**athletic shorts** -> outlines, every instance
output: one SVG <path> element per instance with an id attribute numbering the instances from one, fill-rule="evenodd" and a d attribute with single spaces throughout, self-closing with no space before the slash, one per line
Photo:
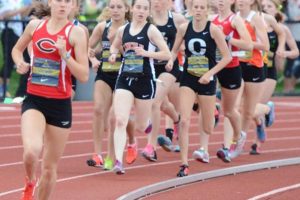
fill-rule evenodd
<path id="1" fill-rule="evenodd" d="M 22 104 L 22 111 L 21 109 L 22 114 L 26 111 L 30 109 L 32 109 L 40 111 L 44 116 L 47 124 L 62 128 L 70 128 L 72 124 L 72 113 L 71 98 L 65 99 L 59 99 L 47 98 L 39 96 L 28 94 L 24 100 Z"/>
<path id="2" fill-rule="evenodd" d="M 269 66 L 264 65 L 264 69 L 265 77 L 268 79 L 272 79 L 276 81 L 277 81 L 277 70 L 274 64 L 272 67 L 267 67 Z"/>
<path id="3" fill-rule="evenodd" d="M 242 76 L 241 67 L 239 66 L 232 68 L 223 68 L 217 75 L 220 85 L 224 88 L 232 90 L 240 88 L 242 79 Z"/>
<path id="4" fill-rule="evenodd" d="M 133 77 L 123 76 L 122 75 L 118 77 L 116 84 L 116 89 L 122 89 L 130 91 L 134 96 L 136 98 L 145 100 L 152 99 L 155 97 L 156 87 L 156 83 L 152 78 L 148 76 Z"/>
<path id="5" fill-rule="evenodd" d="M 201 95 L 211 96 L 216 94 L 216 79 L 214 78 L 207 84 L 202 84 L 198 82 L 200 78 L 201 77 L 194 76 L 190 74 L 187 72 L 183 72 L 180 83 L 180 87 L 188 87 L 192 89 L 196 94 Z"/>
<path id="6" fill-rule="evenodd" d="M 154 65 L 156 77 L 157 78 L 163 73 L 168 73 L 173 75 L 176 79 L 177 80 L 179 78 L 180 74 L 179 65 L 178 67 L 178 63 L 177 59 L 174 63 L 172 70 L 170 72 L 166 71 L 165 66 L 166 65 Z"/>
<path id="7" fill-rule="evenodd" d="M 111 72 L 109 73 L 98 70 L 97 74 L 95 78 L 95 82 L 99 80 L 101 80 L 105 82 L 111 89 L 113 92 L 115 89 L 116 81 L 118 76 L 118 72 Z"/>
<path id="8" fill-rule="evenodd" d="M 252 65 L 248 63 L 242 62 L 240 62 L 240 64 L 242 71 L 242 77 L 245 82 L 249 82 L 258 83 L 263 82 L 265 80 L 265 76 L 264 69 L 263 67 L 259 67 L 261 68 Z"/>

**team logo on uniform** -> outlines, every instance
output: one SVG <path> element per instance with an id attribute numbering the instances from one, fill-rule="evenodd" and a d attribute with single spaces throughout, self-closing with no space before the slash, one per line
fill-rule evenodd
<path id="1" fill-rule="evenodd" d="M 198 55 L 204 55 L 206 53 L 206 49 L 207 47 L 206 42 L 202 39 L 198 38 L 195 38 L 191 39 L 188 43 L 188 48 L 190 52 L 194 55 L 200 56 Z"/>
<path id="2" fill-rule="evenodd" d="M 52 52 L 56 51 L 55 42 L 51 39 L 47 38 L 43 38 L 39 40 L 36 43 L 36 45 L 41 52 L 48 53 L 54 53 Z"/>

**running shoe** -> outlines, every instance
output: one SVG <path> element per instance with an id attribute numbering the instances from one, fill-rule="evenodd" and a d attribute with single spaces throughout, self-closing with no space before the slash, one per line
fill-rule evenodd
<path id="1" fill-rule="evenodd" d="M 37 186 L 37 181 L 32 181 L 30 182 L 26 176 L 25 184 L 25 188 L 24 188 L 21 200 L 33 200 L 34 198 L 34 193 Z"/>
<path id="2" fill-rule="evenodd" d="M 229 151 L 229 155 L 231 159 L 234 158 L 235 158 L 241 154 L 243 150 L 243 148 L 245 144 L 247 135 L 246 133 L 242 131 L 239 139 L 237 142 L 233 142 L 230 147 Z"/>
<path id="3" fill-rule="evenodd" d="M 193 106 L 193 111 L 198 112 L 199 110 L 199 104 L 198 103 L 194 103 Z"/>
<path id="4" fill-rule="evenodd" d="M 222 160 L 222 161 L 226 163 L 230 163 L 231 161 L 229 154 L 229 150 L 228 148 L 224 148 L 224 147 L 220 149 L 217 151 L 217 157 Z"/>
<path id="5" fill-rule="evenodd" d="M 175 145 L 174 150 L 174 152 L 178 152 L 176 153 L 180 152 L 180 146 L 179 145 Z"/>
<path id="6" fill-rule="evenodd" d="M 264 143 L 266 139 L 266 134 L 264 128 L 264 124 L 262 123 L 261 125 L 257 125 L 256 128 L 256 132 L 258 140 L 262 143 Z"/>
<path id="7" fill-rule="evenodd" d="M 147 127 L 144 132 L 146 133 L 144 134 L 148 134 L 151 133 L 152 129 L 152 124 L 149 120 L 149 123 Z"/>
<path id="8" fill-rule="evenodd" d="M 112 170 L 113 168 L 113 160 L 109 157 L 108 156 L 104 159 L 104 163 L 103 168 L 105 170 Z"/>
<path id="9" fill-rule="evenodd" d="M 265 116 L 265 123 L 266 127 L 270 127 L 274 122 L 275 118 L 275 106 L 273 102 L 272 101 L 268 101 L 267 104 L 269 107 L 270 108 L 270 112 L 266 115 Z"/>
<path id="10" fill-rule="evenodd" d="M 127 149 L 126 160 L 127 164 L 132 164 L 137 158 L 138 151 L 137 147 L 137 143 L 133 143 L 135 144 L 129 144 L 127 145 Z"/>
<path id="11" fill-rule="evenodd" d="M 251 148 L 250 155 L 259 155 L 260 154 L 259 149 L 257 144 L 253 144 L 252 146 L 251 144 Z"/>
<path id="12" fill-rule="evenodd" d="M 157 139 L 157 141 L 158 145 L 162 147 L 165 151 L 169 152 L 173 151 L 174 148 L 172 142 L 169 137 L 163 135 L 159 135 Z"/>
<path id="13" fill-rule="evenodd" d="M 218 127 L 217 126 L 219 122 L 220 114 L 220 104 L 218 103 L 216 103 L 215 108 L 215 114 L 214 112 L 215 122 L 214 127 Z"/>
<path id="14" fill-rule="evenodd" d="M 172 141 L 173 141 L 174 129 L 170 128 L 167 128 L 165 131 L 165 135 Z"/>
<path id="15" fill-rule="evenodd" d="M 116 160 L 113 170 L 117 175 L 121 175 L 125 174 L 125 169 L 124 171 L 123 165 L 120 161 Z"/>
<path id="16" fill-rule="evenodd" d="M 147 146 L 143 149 L 142 154 L 142 156 L 148 160 L 153 162 L 157 161 L 157 156 L 156 151 L 155 151 L 153 146 L 151 144 L 147 144 Z"/>
<path id="17" fill-rule="evenodd" d="M 102 167 L 103 165 L 103 160 L 101 155 L 95 154 L 94 154 L 92 158 L 86 161 L 88 166 L 95 167 Z"/>
<path id="18" fill-rule="evenodd" d="M 205 163 L 209 163 L 209 156 L 208 152 L 203 149 L 205 148 L 201 148 L 193 152 L 193 158 L 198 161 Z"/>
<path id="19" fill-rule="evenodd" d="M 177 173 L 177 177 L 181 177 L 188 176 L 189 172 L 189 166 L 187 165 L 181 165 L 180 168 L 179 172 Z"/>

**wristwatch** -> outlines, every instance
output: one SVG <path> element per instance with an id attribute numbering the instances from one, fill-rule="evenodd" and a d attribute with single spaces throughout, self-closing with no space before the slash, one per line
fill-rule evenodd
<path id="1" fill-rule="evenodd" d="M 65 55 L 65 56 L 64 60 L 67 61 L 71 56 L 71 52 L 69 50 Z"/>

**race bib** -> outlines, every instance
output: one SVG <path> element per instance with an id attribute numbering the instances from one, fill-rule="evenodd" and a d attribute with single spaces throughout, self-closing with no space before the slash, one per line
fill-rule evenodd
<path id="1" fill-rule="evenodd" d="M 31 83 L 41 85 L 49 86 L 54 87 L 58 86 L 59 77 L 60 71 L 60 62 L 54 61 L 49 59 L 41 58 L 34 58 L 33 61 L 32 74 Z"/>
<path id="2" fill-rule="evenodd" d="M 273 65 L 274 53 L 269 51 L 267 55 L 268 57 L 268 62 L 267 67 L 269 68 L 273 67 Z"/>
<path id="3" fill-rule="evenodd" d="M 124 56 L 124 63 L 123 72 L 136 74 L 143 73 L 143 67 L 144 61 L 142 56 L 138 56 L 134 53 L 136 52 L 126 52 Z"/>
<path id="4" fill-rule="evenodd" d="M 240 51 L 240 53 L 239 58 L 243 60 L 248 60 L 252 58 L 252 51 Z"/>
<path id="5" fill-rule="evenodd" d="M 192 75 L 200 77 L 206 73 L 208 70 L 209 72 L 209 65 L 208 58 L 204 56 L 192 56 L 188 58 L 188 70 L 187 68 L 188 73 L 192 74 Z"/>
<path id="6" fill-rule="evenodd" d="M 121 54 L 118 53 L 116 58 L 116 62 L 114 64 L 110 64 L 108 60 L 110 55 L 110 51 L 108 50 L 104 50 L 102 53 L 102 71 L 105 72 L 118 72 L 122 63 L 122 61 Z"/>

